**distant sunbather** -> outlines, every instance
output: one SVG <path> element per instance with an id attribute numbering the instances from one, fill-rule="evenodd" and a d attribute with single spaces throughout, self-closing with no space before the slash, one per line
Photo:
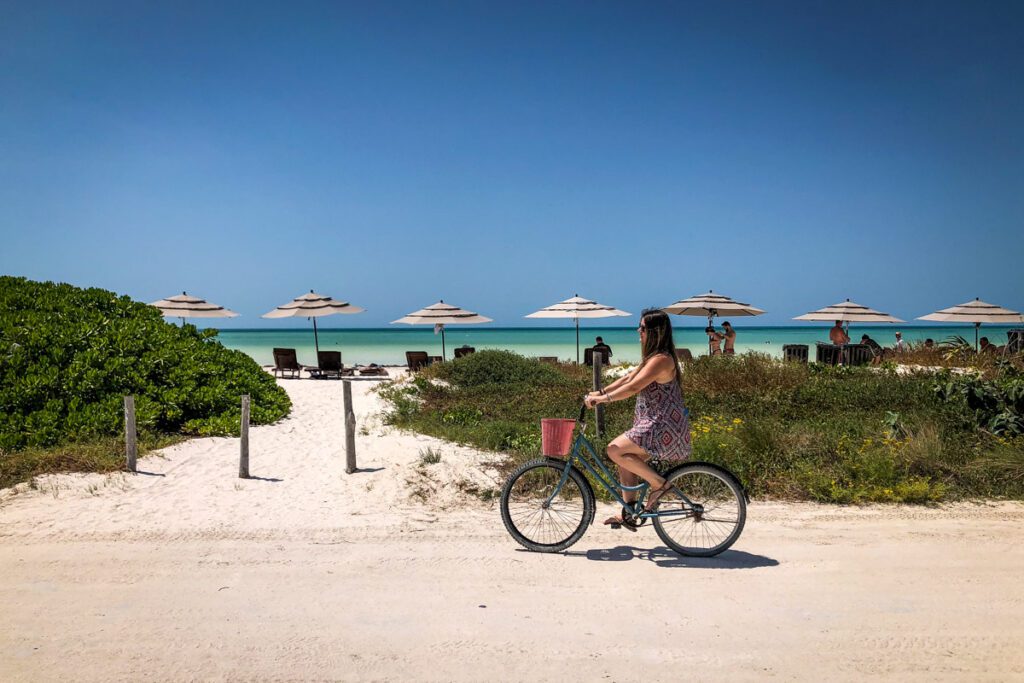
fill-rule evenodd
<path id="1" fill-rule="evenodd" d="M 705 331 L 709 338 L 710 347 L 711 351 L 711 355 L 719 355 L 722 353 L 721 348 L 721 341 L 725 338 L 718 332 L 717 332 L 713 326 L 707 326 Z"/>
<path id="2" fill-rule="evenodd" d="M 725 343 L 724 348 L 724 355 L 735 355 L 735 345 L 736 333 L 729 322 L 723 322 L 724 334 L 723 334 Z"/>
<path id="3" fill-rule="evenodd" d="M 844 345 L 850 343 L 850 339 L 846 331 L 842 328 L 842 321 L 836 320 L 834 327 L 830 329 L 829 336 L 831 343 L 837 345 Z"/>

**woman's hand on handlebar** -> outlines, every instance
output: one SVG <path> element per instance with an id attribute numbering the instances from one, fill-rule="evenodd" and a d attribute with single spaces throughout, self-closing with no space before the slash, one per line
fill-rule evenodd
<path id="1" fill-rule="evenodd" d="M 607 402 L 605 394 L 597 391 L 594 391 L 587 394 L 584 398 L 584 403 L 587 408 L 594 408 L 597 404 Z"/>

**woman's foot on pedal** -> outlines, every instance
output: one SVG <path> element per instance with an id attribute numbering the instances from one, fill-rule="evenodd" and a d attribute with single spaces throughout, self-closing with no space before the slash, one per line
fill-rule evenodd
<path id="1" fill-rule="evenodd" d="M 656 511 L 660 503 L 663 496 L 673 488 L 672 484 L 667 478 L 662 486 L 652 491 L 644 510 L 644 512 L 650 513 Z"/>
<path id="2" fill-rule="evenodd" d="M 608 525 L 613 529 L 625 528 L 633 532 L 637 532 L 637 526 L 631 521 L 620 515 L 619 515 L 608 518 L 603 524 Z"/>

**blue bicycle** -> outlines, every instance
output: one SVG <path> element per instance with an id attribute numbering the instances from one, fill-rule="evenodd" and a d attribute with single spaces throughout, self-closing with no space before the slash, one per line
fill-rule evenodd
<path id="1" fill-rule="evenodd" d="M 639 527 L 650 518 L 658 535 L 665 544 L 682 555 L 706 557 L 717 555 L 733 545 L 740 535 L 745 524 L 747 496 L 737 478 L 725 468 L 710 463 L 690 462 L 673 467 L 662 474 L 674 485 L 660 500 L 656 510 L 647 513 L 643 503 L 650 487 L 645 481 L 637 486 L 623 486 L 604 464 L 586 435 L 585 404 L 576 421 L 577 432 L 567 458 L 543 457 L 527 462 L 510 475 L 502 490 L 500 505 L 503 522 L 510 535 L 527 550 L 542 552 L 559 552 L 575 544 L 594 521 L 596 508 L 594 491 L 581 466 L 622 505 L 623 519 Z M 639 492 L 636 503 L 627 503 L 620 494 L 621 489 Z"/>

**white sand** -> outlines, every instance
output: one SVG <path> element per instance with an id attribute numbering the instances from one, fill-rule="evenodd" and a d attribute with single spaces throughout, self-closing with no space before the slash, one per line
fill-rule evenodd
<path id="1" fill-rule="evenodd" d="M 747 527 L 735 549 L 709 560 L 681 558 L 666 550 L 650 528 L 636 534 L 595 526 L 567 554 L 543 555 L 522 551 L 506 534 L 496 509 L 461 491 L 501 485 L 484 464 L 492 455 L 383 427 L 371 383 L 355 383 L 360 473 L 345 475 L 340 382 L 283 381 L 296 406 L 292 417 L 274 426 L 252 428 L 252 480 L 238 480 L 238 440 L 200 438 L 139 461 L 146 474 L 46 477 L 35 488 L 0 493 L 0 680 L 660 680 L 757 679 L 1024 680 L 1024 506 L 1016 504 L 849 508 L 754 502 Z M 441 450 L 441 463 L 419 466 L 420 449 Z"/>

